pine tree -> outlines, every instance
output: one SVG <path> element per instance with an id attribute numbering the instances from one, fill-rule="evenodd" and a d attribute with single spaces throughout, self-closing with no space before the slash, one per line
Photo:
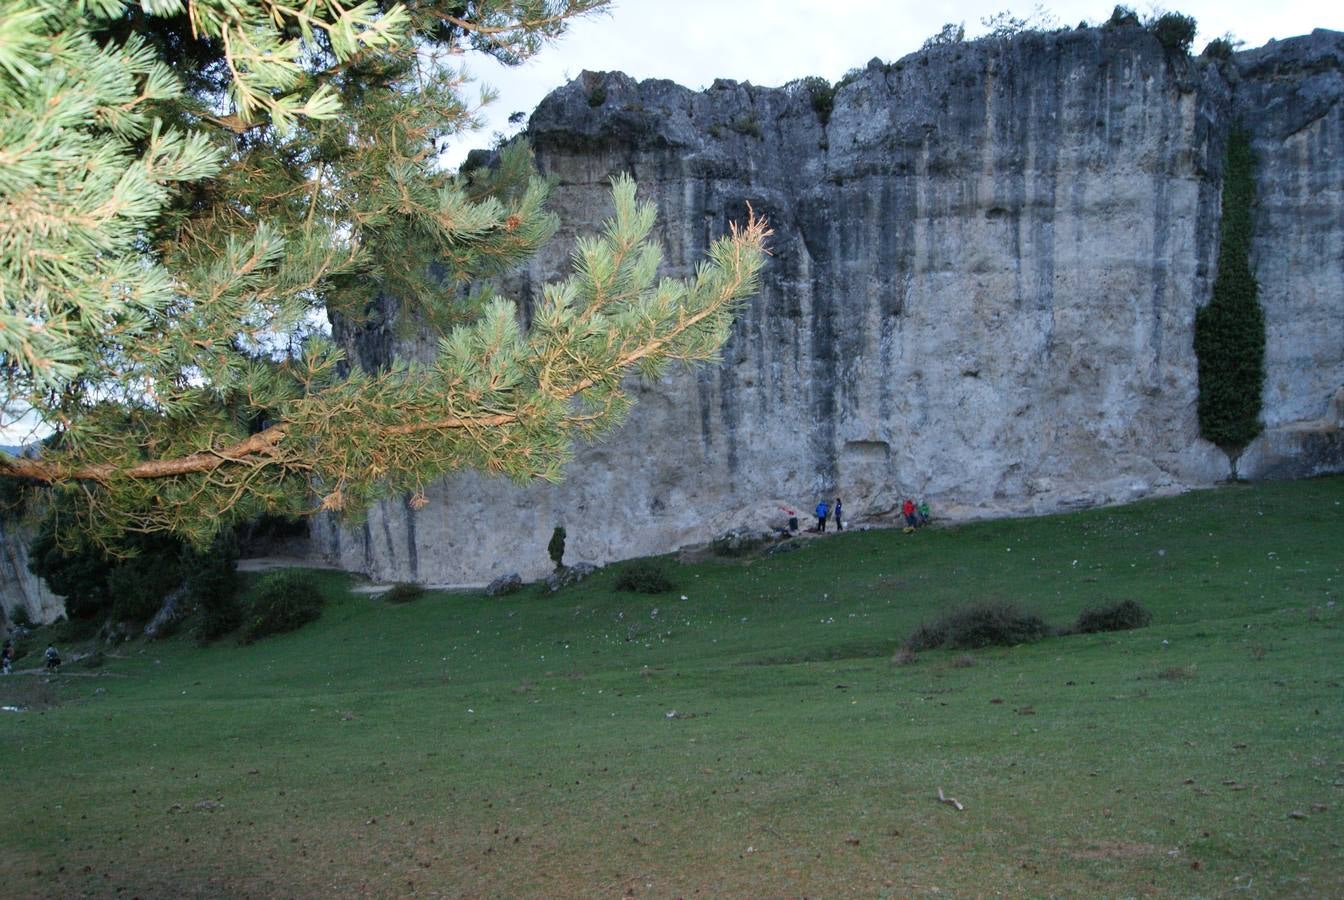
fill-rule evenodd
<path id="1" fill-rule="evenodd" d="M 316 0 L 0 0 L 0 350 L 5 422 L 31 409 L 53 433 L 38 459 L 0 456 L 0 473 L 64 494 L 62 530 L 107 542 L 126 532 L 171 532 L 203 544 L 221 527 L 268 511 L 291 516 L 321 508 L 356 516 L 378 497 L 421 490 L 432 479 L 465 466 L 522 479 L 559 479 L 574 441 L 613 427 L 631 406 L 621 380 L 632 372 L 654 377 L 670 362 L 711 360 L 727 338 L 735 306 L 755 289 L 767 229 L 754 219 L 716 242 L 692 279 L 655 280 L 661 254 L 649 237 L 656 213 L 625 177 L 613 181 L 613 217 L 600 235 L 577 242 L 572 278 L 547 287 L 525 332 L 512 302 L 466 287 L 516 266 L 554 233 L 558 223 L 544 208 L 550 185 L 536 175 L 525 147 L 509 148 L 495 169 L 453 175 L 435 162 L 446 138 L 475 124 L 455 58 L 469 48 L 511 63 L 530 57 L 574 17 L 600 9 L 607 0 L 371 0 L 351 4 Z M 436 359 L 367 371 L 342 356 L 316 324 L 323 315 L 357 323 L 385 296 L 395 297 L 405 321 L 440 334 Z"/>

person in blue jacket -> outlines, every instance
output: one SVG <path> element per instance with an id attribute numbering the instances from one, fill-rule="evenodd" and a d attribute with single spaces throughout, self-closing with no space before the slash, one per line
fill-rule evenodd
<path id="1" fill-rule="evenodd" d="M 829 508 L 827 503 L 824 499 L 818 502 L 815 512 L 817 519 L 817 527 L 816 529 L 818 533 L 824 533 L 826 529 L 827 518 L 829 513 Z"/>

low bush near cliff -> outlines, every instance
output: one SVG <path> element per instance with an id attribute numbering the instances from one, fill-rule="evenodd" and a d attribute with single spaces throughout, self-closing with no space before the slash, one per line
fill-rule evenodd
<path id="1" fill-rule="evenodd" d="M 251 594 L 249 610 L 242 638 L 244 643 L 250 643 L 267 636 L 295 630 L 320 617 L 325 598 L 312 586 L 305 572 L 288 569 L 267 574 L 260 579 Z"/>
<path id="2" fill-rule="evenodd" d="M 380 597 L 385 603 L 394 604 L 402 604 L 414 602 L 424 595 L 425 591 L 421 585 L 405 582 L 397 582 Z"/>
<path id="3" fill-rule="evenodd" d="M 1008 602 L 977 604 L 953 610 L 934 620 L 921 625 L 904 641 L 903 648 L 913 652 L 936 649 L 976 649 L 991 646 L 1010 646 L 1039 640 L 1050 635 L 1052 630 L 1043 619 Z"/>
<path id="4" fill-rule="evenodd" d="M 652 562 L 639 562 L 628 567 L 620 573 L 614 585 L 616 590 L 649 594 L 663 593 L 674 589 L 675 585 L 662 566 Z"/>

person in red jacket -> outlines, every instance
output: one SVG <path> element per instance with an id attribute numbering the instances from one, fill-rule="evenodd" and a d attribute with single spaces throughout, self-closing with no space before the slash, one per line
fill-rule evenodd
<path id="1" fill-rule="evenodd" d="M 907 526 L 913 528 L 916 524 L 915 504 L 912 499 L 906 498 L 902 507 L 902 512 L 907 522 Z"/>

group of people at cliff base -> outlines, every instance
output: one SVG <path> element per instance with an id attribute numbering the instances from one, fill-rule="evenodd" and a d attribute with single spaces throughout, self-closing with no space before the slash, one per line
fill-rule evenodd
<path id="1" fill-rule="evenodd" d="M 12 674 L 12 667 L 15 657 L 15 651 L 12 641 L 6 639 L 0 652 L 0 674 L 7 675 Z M 61 660 L 59 653 L 53 645 L 49 644 L 43 654 L 45 668 L 50 671 L 59 671 Z"/>
<path id="2" fill-rule="evenodd" d="M 815 509 L 817 524 L 813 527 L 806 530 L 810 533 L 825 533 L 828 520 L 835 522 L 835 530 L 842 531 L 844 527 L 842 499 L 836 496 L 833 508 L 825 499 L 820 500 Z M 787 516 L 787 528 L 781 531 L 784 536 L 799 532 L 799 515 L 796 509 L 785 506 L 779 507 Z"/>
<path id="3" fill-rule="evenodd" d="M 906 531 L 928 524 L 929 520 L 929 506 L 927 501 L 921 501 L 917 506 L 912 498 L 906 498 L 902 505 L 902 515 L 906 522 Z"/>
<path id="4" fill-rule="evenodd" d="M 815 513 L 817 521 L 816 527 L 812 530 L 818 533 L 824 533 L 829 519 L 833 519 L 836 531 L 842 531 L 844 527 L 842 501 L 840 497 L 836 497 L 833 508 L 829 506 L 825 499 L 820 500 L 815 509 Z"/>
<path id="5" fill-rule="evenodd" d="M 841 497 L 836 497 L 833 506 L 824 498 L 819 501 L 815 509 L 816 525 L 806 530 L 810 533 L 826 533 L 828 522 L 833 522 L 836 531 L 844 531 L 843 506 Z M 928 501 L 921 501 L 917 504 L 910 498 L 905 498 L 900 511 L 906 522 L 907 531 L 926 525 L 931 520 Z M 780 531 L 790 534 L 799 532 L 799 516 L 797 510 L 786 506 L 779 507 L 787 516 L 787 528 Z"/>

